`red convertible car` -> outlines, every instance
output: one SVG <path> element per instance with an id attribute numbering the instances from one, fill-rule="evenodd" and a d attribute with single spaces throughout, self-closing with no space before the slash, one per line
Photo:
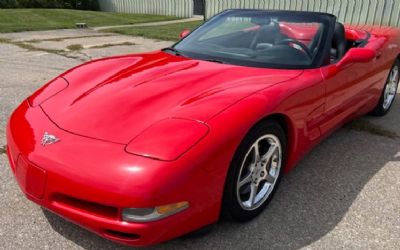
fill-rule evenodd
<path id="1" fill-rule="evenodd" d="M 7 150 L 11 167 L 22 190 L 28 198 L 43 207 L 108 239 L 131 245 L 150 245 L 180 236 L 216 222 L 221 216 L 238 221 L 248 221 L 261 213 L 271 200 L 283 174 L 288 172 L 314 146 L 333 131 L 352 119 L 368 113 L 383 116 L 390 110 L 395 97 L 399 80 L 400 33 L 396 28 L 370 26 L 346 27 L 337 21 L 335 16 L 326 13 L 250 10 L 227 10 L 216 16 L 189 34 L 183 32 L 182 39 L 171 47 L 149 53 L 125 55 L 91 61 L 67 71 L 44 86 L 22 103 L 11 116 L 7 129 Z"/>

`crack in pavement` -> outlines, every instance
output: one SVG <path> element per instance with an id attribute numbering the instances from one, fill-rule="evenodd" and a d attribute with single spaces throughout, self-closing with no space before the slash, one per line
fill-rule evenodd
<path id="1" fill-rule="evenodd" d="M 37 43 L 49 41 L 52 42 L 50 41 L 58 42 L 68 40 L 78 39 L 85 38 L 90 38 L 105 37 L 114 36 L 114 34 L 100 34 L 98 35 L 94 35 L 76 36 L 72 36 L 55 38 L 35 39 L 28 40 L 24 41 L 22 39 L 22 42 L 35 43 Z"/>
<path id="2" fill-rule="evenodd" d="M 63 50 L 49 49 L 47 49 L 36 47 L 29 43 L 23 42 L 16 42 L 6 38 L 4 39 L 0 39 L 0 43 L 3 43 L 12 45 L 17 46 L 28 51 L 39 51 L 57 55 L 72 59 L 81 59 L 74 56 L 68 54 L 67 51 Z"/>
<path id="3" fill-rule="evenodd" d="M 374 124 L 372 122 L 365 120 L 355 120 L 345 125 L 344 127 L 350 130 L 369 133 L 370 134 L 384 137 L 392 139 L 395 139 L 400 138 L 400 135 L 399 135 L 395 132 L 388 130 L 380 125 Z"/>
<path id="4" fill-rule="evenodd" d="M 88 61 L 89 59 L 89 61 L 93 59 L 92 56 L 91 56 L 88 54 L 82 51 L 78 51 L 77 53 L 82 55 L 83 56 L 87 58 Z M 84 61 L 86 60 L 81 58 L 81 59 L 79 60 Z"/>
<path id="5" fill-rule="evenodd" d="M 0 147 L 0 155 L 8 153 L 7 152 L 7 150 L 6 145 L 4 145 Z"/>
<path id="6" fill-rule="evenodd" d="M 69 45 L 66 49 L 60 50 L 62 49 L 48 49 L 35 46 L 28 41 L 14 41 L 10 39 L 4 38 L 0 38 L 0 43 L 8 44 L 12 45 L 17 46 L 28 51 L 37 52 L 45 52 L 43 53 L 53 54 L 61 56 L 72 59 L 79 60 L 83 62 L 93 60 L 93 57 L 86 53 L 81 50 L 86 49 L 90 49 L 103 48 L 115 46 L 121 46 L 136 45 L 132 42 L 108 43 L 106 44 L 89 46 L 84 48 L 82 45 L 78 44 Z M 70 46 L 78 46 L 77 48 L 73 48 Z M 32 56 L 38 56 L 36 55 L 29 55 Z"/>

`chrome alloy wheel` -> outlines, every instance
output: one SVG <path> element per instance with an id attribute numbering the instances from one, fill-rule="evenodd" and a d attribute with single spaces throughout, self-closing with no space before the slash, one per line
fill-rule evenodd
<path id="1" fill-rule="evenodd" d="M 396 96 L 397 88 L 399 81 L 399 68 L 397 65 L 392 68 L 392 69 L 389 76 L 389 79 L 385 87 L 384 94 L 383 108 L 384 110 L 388 110 L 392 104 L 395 97 Z"/>
<path id="2" fill-rule="evenodd" d="M 282 163 L 282 149 L 280 141 L 275 135 L 267 134 L 256 140 L 246 154 L 240 168 L 239 176 L 237 182 L 236 188 L 237 198 L 240 205 L 244 210 L 254 210 L 261 206 L 267 199 L 273 190 L 279 176 Z"/>

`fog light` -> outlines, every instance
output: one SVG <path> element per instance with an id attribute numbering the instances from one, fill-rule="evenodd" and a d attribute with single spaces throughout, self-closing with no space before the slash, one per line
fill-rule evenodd
<path id="1" fill-rule="evenodd" d="M 165 205 L 152 208 L 126 208 L 122 210 L 122 218 L 124 221 L 137 222 L 149 222 L 159 220 L 161 219 L 177 213 L 184 210 L 189 207 L 189 203 L 185 201 L 186 202 L 180 202 L 172 204 Z"/>

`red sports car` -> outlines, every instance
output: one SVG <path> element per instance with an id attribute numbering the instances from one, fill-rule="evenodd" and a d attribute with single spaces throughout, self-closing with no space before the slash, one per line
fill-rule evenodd
<path id="1" fill-rule="evenodd" d="M 215 222 L 222 216 L 239 221 L 247 221 L 259 215 L 272 199 L 283 173 L 287 173 L 318 142 L 345 123 L 364 114 L 385 115 L 393 104 L 399 80 L 400 33 L 397 29 L 368 26 L 345 27 L 332 15 L 323 13 L 255 10 L 228 10 L 216 16 L 183 38 L 172 47 L 149 53 L 119 56 L 87 62 L 62 74 L 37 91 L 19 106 L 12 115 L 7 126 L 8 154 L 11 167 L 21 188 L 28 198 L 45 208 L 106 238 L 130 245 L 150 245 L 180 236 Z"/>

